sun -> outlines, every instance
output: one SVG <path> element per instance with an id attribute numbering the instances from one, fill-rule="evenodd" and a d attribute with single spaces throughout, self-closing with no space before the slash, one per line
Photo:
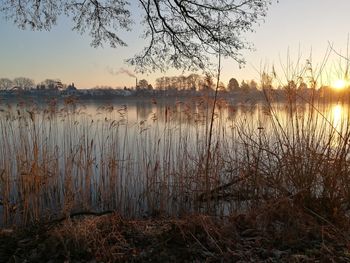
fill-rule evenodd
<path id="1" fill-rule="evenodd" d="M 332 86 L 334 89 L 340 90 L 343 89 L 347 86 L 347 81 L 346 81 L 343 79 L 339 79 L 335 81 L 334 82 Z"/>

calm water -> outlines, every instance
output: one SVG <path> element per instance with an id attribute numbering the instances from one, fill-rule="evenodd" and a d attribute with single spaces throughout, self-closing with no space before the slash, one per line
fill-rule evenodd
<path id="1" fill-rule="evenodd" d="M 0 144 L 1 206 L 2 222 L 9 222 L 19 220 L 30 221 L 57 213 L 69 213 L 73 211 L 90 210 L 98 211 L 110 209 L 114 209 L 126 216 L 141 216 L 159 212 L 175 215 L 188 211 L 196 211 L 202 209 L 202 204 L 196 200 L 207 188 L 205 177 L 209 177 L 211 190 L 231 181 L 238 176 L 240 164 L 250 160 L 244 148 L 267 144 L 272 149 L 282 135 L 290 141 L 297 140 L 295 133 L 303 136 L 312 130 L 315 139 L 329 136 L 334 147 L 341 141 L 342 133 L 346 131 L 348 122 L 348 106 L 343 104 L 322 104 L 311 107 L 305 104 L 292 107 L 281 104 L 268 105 L 263 103 L 251 105 L 247 104 L 231 105 L 227 102 L 220 101 L 214 115 L 214 121 L 209 159 L 207 158 L 211 111 L 211 102 L 206 99 L 194 99 L 190 101 L 129 99 L 109 102 L 75 102 L 42 104 L 17 102 L 1 102 L 0 107 Z M 216 213 L 228 213 L 237 209 L 237 203 L 226 203 L 215 208 Z"/>

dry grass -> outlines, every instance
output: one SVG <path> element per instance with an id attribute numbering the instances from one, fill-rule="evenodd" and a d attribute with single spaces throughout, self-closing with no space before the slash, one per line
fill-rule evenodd
<path id="1" fill-rule="evenodd" d="M 56 225 L 48 225 L 42 229 L 38 228 L 20 232 L 7 236 L 1 233 L 0 238 L 3 242 L 0 251 L 1 258 L 6 260 L 43 262 L 50 260 L 63 261 L 86 262 L 93 260 L 100 262 L 220 262 L 344 262 L 350 261 L 349 246 L 349 241 L 346 237 L 347 233 L 340 234 L 335 228 L 322 224 L 303 211 L 297 208 L 292 213 L 290 209 L 292 205 L 287 200 L 274 204 L 268 204 L 255 212 L 250 214 L 241 214 L 224 218 L 220 218 L 203 215 L 193 215 L 178 219 L 163 218 L 140 220 L 125 220 L 116 214 L 97 217 L 83 217 L 65 221 Z"/>
<path id="2" fill-rule="evenodd" d="M 340 102 L 335 106 L 318 99 L 311 89 L 306 97 L 302 97 L 296 81 L 287 80 L 285 87 L 287 104 L 273 102 L 273 92 L 265 88 L 267 104 L 241 107 L 233 106 L 222 100 L 217 101 L 213 116 L 210 111 L 213 101 L 209 97 L 187 102 L 178 102 L 171 106 L 154 101 L 139 108 L 141 119 L 135 119 L 126 106 L 119 108 L 104 105 L 94 112 L 72 100 L 61 104 L 53 101 L 42 108 L 35 104 L 3 105 L 0 120 L 0 182 L 2 226 L 29 226 L 31 233 L 17 233 L 7 238 L 14 248 L 4 247 L 5 254 L 23 259 L 35 260 L 47 253 L 63 260 L 129 261 L 133 262 L 152 261 L 235 261 L 336 262 L 349 261 L 350 147 L 349 104 Z M 114 215 L 95 217 L 70 218 L 78 211 L 115 211 Z M 332 112 L 338 106 L 341 110 L 342 118 Z M 141 220 L 142 217 L 158 219 Z M 32 228 L 38 222 L 39 229 Z M 58 225 L 51 222 L 64 221 Z"/>

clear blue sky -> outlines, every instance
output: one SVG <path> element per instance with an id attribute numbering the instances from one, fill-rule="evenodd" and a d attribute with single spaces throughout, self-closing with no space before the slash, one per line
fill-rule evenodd
<path id="1" fill-rule="evenodd" d="M 112 49 L 108 47 L 94 49 L 90 45 L 90 38 L 86 35 L 81 35 L 71 31 L 71 23 L 63 18 L 58 21 L 58 25 L 49 32 L 37 32 L 20 30 L 10 22 L 0 16 L 0 77 L 6 77 L 13 78 L 19 76 L 29 77 L 39 82 L 47 78 L 60 78 L 64 83 L 75 82 L 79 88 L 89 88 L 97 85 L 122 86 L 134 86 L 135 80 L 124 74 L 112 75 L 108 72 L 108 68 L 113 68 L 117 70 L 122 67 L 127 68 L 124 60 L 141 50 L 145 43 L 139 36 L 142 28 L 136 23 L 132 32 L 122 33 L 122 35 L 129 46 Z M 305 61 L 312 49 L 314 63 L 321 62 L 328 45 L 328 41 L 332 42 L 337 50 L 342 51 L 346 50 L 347 37 L 350 30 L 349 24 L 350 0 L 280 0 L 280 3 L 272 5 L 267 15 L 265 22 L 256 27 L 256 33 L 250 33 L 245 37 L 255 44 L 256 52 L 244 52 L 247 62 L 245 68 L 239 69 L 236 63 L 230 60 L 225 60 L 223 64 L 223 80 L 226 84 L 231 77 L 235 77 L 240 81 L 244 79 L 259 79 L 259 74 L 255 71 L 265 65 L 270 66 L 274 64 L 278 69 L 281 61 L 285 64 L 288 48 L 292 60 L 297 59 L 299 48 Z M 153 83 L 156 78 L 164 74 L 155 73 L 151 75 L 138 75 L 139 79 L 144 78 Z M 329 65 L 331 70 L 337 60 L 336 56 L 331 56 Z M 166 75 L 173 75 L 180 74 L 180 72 L 170 71 Z M 138 19 L 138 14 L 134 12 L 134 18 Z"/>

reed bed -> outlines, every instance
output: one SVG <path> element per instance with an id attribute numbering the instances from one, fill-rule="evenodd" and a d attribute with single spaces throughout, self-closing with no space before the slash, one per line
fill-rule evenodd
<path id="1" fill-rule="evenodd" d="M 324 222 L 346 224 L 350 198 L 349 143 L 350 136 L 348 104 L 334 104 L 319 102 L 308 103 L 292 100 L 287 104 L 270 102 L 253 105 L 232 105 L 227 101 L 219 99 L 215 111 L 210 156 L 207 155 L 212 99 L 206 97 L 169 104 L 155 101 L 136 107 L 105 105 L 94 109 L 69 99 L 63 102 L 52 101 L 44 105 L 35 103 L 1 104 L 0 121 L 0 183 L 1 201 L 0 209 L 2 225 L 22 225 L 68 217 L 74 213 L 114 211 L 128 218 L 160 216 L 180 216 L 197 213 L 224 217 L 242 212 L 253 211 L 262 206 L 272 205 L 282 200 L 290 200 L 290 209 L 301 208 Z M 209 180 L 210 189 L 206 188 Z"/>

